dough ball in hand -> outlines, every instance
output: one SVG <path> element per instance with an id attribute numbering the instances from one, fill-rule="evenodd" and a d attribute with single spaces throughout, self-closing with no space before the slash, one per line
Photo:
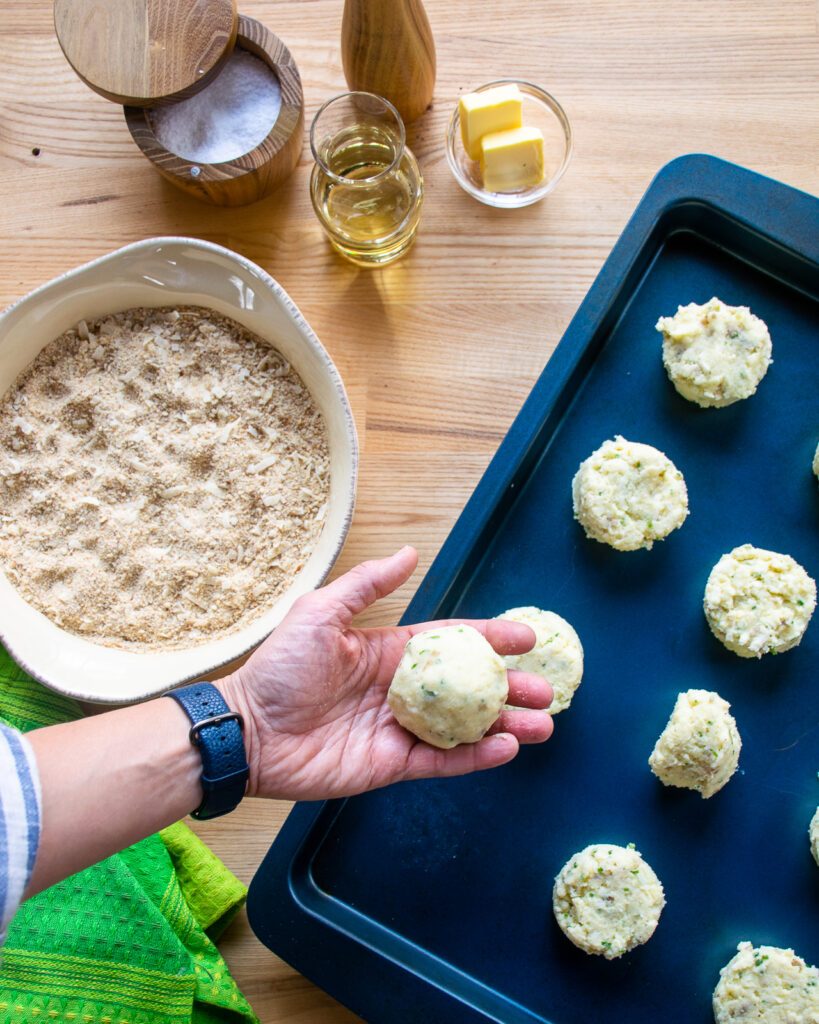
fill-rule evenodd
<path id="1" fill-rule="evenodd" d="M 781 653 L 799 644 L 808 625 L 816 605 L 816 584 L 801 565 L 788 555 L 757 548 L 746 543 L 723 555 L 709 575 L 704 594 L 704 612 L 712 632 L 727 648 L 741 657 L 749 658 Z"/>
<path id="2" fill-rule="evenodd" d="M 767 946 L 753 947 L 750 942 L 740 942 L 736 955 L 720 970 L 720 978 L 713 994 L 713 1010 L 716 1024 L 797 1024 L 819 1024 L 819 969 L 810 967 L 790 949 Z"/>
<path id="3" fill-rule="evenodd" d="M 478 630 L 466 625 L 454 625 L 418 633 L 408 642 L 389 689 L 388 703 L 398 722 L 423 741 L 440 748 L 450 748 L 462 743 L 474 743 L 481 739 L 497 719 L 507 699 L 508 687 L 506 668 L 503 660 Z"/>
<path id="4" fill-rule="evenodd" d="M 703 305 L 692 303 L 679 307 L 675 316 L 660 317 L 655 328 L 663 334 L 663 361 L 669 377 L 677 391 L 685 398 L 703 407 L 723 407 L 753 395 L 771 363 L 771 338 L 766 324 L 745 306 L 731 307 L 715 297 Z"/>
<path id="5" fill-rule="evenodd" d="M 697 790 L 703 798 L 709 798 L 722 788 L 736 771 L 742 742 L 728 703 L 714 692 L 692 689 L 678 695 L 671 717 L 659 738 L 649 759 L 651 769 L 664 785 Z"/>
<path id="6" fill-rule="evenodd" d="M 571 942 L 585 952 L 613 959 L 648 941 L 655 931 L 665 903 L 663 888 L 655 873 L 631 843 L 628 847 L 596 843 L 587 847 L 569 859 L 556 877 L 553 892 L 553 910 L 558 925 Z"/>
<path id="7" fill-rule="evenodd" d="M 505 656 L 505 662 L 508 669 L 517 670 L 542 676 L 551 684 L 554 696 L 548 712 L 553 715 L 568 708 L 583 676 L 583 649 L 577 633 L 567 621 L 555 613 L 534 607 L 519 607 L 502 613 L 499 618 L 520 622 L 530 627 L 535 633 L 537 639 L 534 648 L 525 654 Z"/>
<path id="8" fill-rule="evenodd" d="M 665 454 L 653 447 L 618 436 L 607 441 L 580 465 L 572 484 L 574 513 L 588 537 L 623 551 L 651 548 L 655 540 L 661 540 L 683 523 L 688 513 L 687 489 L 682 474 Z"/>

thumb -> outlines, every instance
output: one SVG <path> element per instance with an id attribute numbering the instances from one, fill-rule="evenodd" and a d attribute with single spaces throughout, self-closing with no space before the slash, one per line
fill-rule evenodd
<path id="1" fill-rule="evenodd" d="M 382 559 L 368 561 L 360 564 L 317 592 L 315 596 L 324 610 L 342 626 L 348 626 L 353 618 L 380 599 L 392 593 L 410 578 L 417 565 L 418 559 L 417 551 L 412 546 L 406 546 L 392 555 Z"/>

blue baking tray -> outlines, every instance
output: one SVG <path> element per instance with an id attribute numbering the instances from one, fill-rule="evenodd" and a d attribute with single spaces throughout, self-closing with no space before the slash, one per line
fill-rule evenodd
<path id="1" fill-rule="evenodd" d="M 554 609 L 576 626 L 587 652 L 584 682 L 548 744 L 525 749 L 508 767 L 470 777 L 405 784 L 348 800 L 296 806 L 250 885 L 249 922 L 262 942 L 372 1024 L 534 1024 L 708 1024 L 717 973 L 741 940 L 795 948 L 808 961 L 819 963 L 819 871 L 809 852 L 806 828 L 819 799 L 819 622 L 813 623 L 800 647 L 779 657 L 747 662 L 727 652 L 709 633 L 701 608 L 706 577 L 721 554 L 743 542 L 787 552 L 819 577 L 819 486 L 809 467 L 819 435 L 819 200 L 711 156 L 689 155 L 665 166 L 649 188 L 414 598 L 405 621 L 494 615 L 512 606 L 532 604 Z M 649 552 L 621 553 L 586 539 L 572 517 L 570 483 L 579 461 L 616 432 L 665 450 L 686 475 L 692 511 L 684 526 Z M 551 913 L 552 878 L 570 855 L 590 842 L 635 843 L 664 883 L 668 903 L 650 943 L 610 963 L 576 950 L 558 930 Z M 704 302 L 714 294 L 731 304 L 748 304 L 771 328 L 775 361 L 754 397 L 723 410 L 701 410 L 676 395 L 663 370 L 655 321 L 688 301 Z M 645 762 L 680 690 L 713 688 L 731 702 L 743 740 L 739 774 L 712 800 L 659 785 Z"/>

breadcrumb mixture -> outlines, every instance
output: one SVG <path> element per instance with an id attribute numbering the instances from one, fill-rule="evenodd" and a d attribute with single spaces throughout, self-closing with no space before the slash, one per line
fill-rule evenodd
<path id="1" fill-rule="evenodd" d="M 75 326 L 47 345 L 0 402 L 0 555 L 5 573 L 26 600 L 66 630 L 107 646 L 131 649 L 172 649 L 206 641 L 245 625 L 268 609 L 302 567 L 318 540 L 326 513 L 330 481 L 328 439 L 324 420 L 305 386 L 278 351 L 235 322 L 200 307 L 129 310 Z"/>

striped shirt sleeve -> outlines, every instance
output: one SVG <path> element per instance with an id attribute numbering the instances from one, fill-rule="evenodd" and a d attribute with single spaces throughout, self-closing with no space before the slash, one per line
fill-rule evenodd
<path id="1" fill-rule="evenodd" d="M 33 752 L 27 740 L 17 732 L 0 724 L 0 945 L 5 940 L 6 930 L 22 899 L 33 869 L 40 837 L 41 819 L 41 801 L 39 779 Z"/>

